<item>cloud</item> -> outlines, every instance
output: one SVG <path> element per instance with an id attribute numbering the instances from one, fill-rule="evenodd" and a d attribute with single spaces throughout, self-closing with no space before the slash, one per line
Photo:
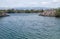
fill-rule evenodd
<path id="1" fill-rule="evenodd" d="M 56 3 L 60 2 L 60 0 L 53 0 L 53 2 L 58 2 Z"/>
<path id="2" fill-rule="evenodd" d="M 60 0 L 0 0 L 0 7 L 59 7 L 60 5 Z"/>
<path id="3" fill-rule="evenodd" d="M 47 5 L 51 3 L 50 2 L 39 2 L 43 5 Z"/>

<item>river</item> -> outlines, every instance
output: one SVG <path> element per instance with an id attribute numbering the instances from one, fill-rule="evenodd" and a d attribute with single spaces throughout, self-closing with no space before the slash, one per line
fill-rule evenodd
<path id="1" fill-rule="evenodd" d="M 37 16 L 39 15 L 35 13 L 32 14 L 32 13 L 27 14 L 29 13 L 18 13 L 12 14 L 11 12 L 10 16 L 4 17 L 0 17 L 0 39 L 60 39 L 60 18 L 52 17 Z"/>

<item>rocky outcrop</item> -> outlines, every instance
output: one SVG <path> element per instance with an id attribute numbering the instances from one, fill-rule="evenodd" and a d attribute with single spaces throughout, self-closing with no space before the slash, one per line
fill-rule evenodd
<path id="1" fill-rule="evenodd" d="M 46 10 L 42 13 L 40 13 L 40 15 L 45 16 L 55 16 L 56 11 L 54 10 Z"/>
<path id="2" fill-rule="evenodd" d="M 10 16 L 6 13 L 0 13 L 0 17 L 6 16 Z"/>

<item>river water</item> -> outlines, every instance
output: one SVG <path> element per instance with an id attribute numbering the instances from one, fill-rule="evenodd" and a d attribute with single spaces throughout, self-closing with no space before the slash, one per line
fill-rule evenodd
<path id="1" fill-rule="evenodd" d="M 37 16 L 39 15 L 35 13 L 34 14 L 30 13 L 31 14 L 25 13 L 21 14 L 23 13 L 18 14 L 16 13 L 14 14 L 10 14 L 10 16 L 4 17 L 0 17 L 0 39 L 60 39 L 60 18 L 52 17 Z"/>

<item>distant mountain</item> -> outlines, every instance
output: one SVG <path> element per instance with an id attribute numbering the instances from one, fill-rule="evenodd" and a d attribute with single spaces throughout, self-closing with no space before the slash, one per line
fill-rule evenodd
<path id="1" fill-rule="evenodd" d="M 27 10 L 35 9 L 33 10 L 38 10 L 45 9 L 43 10 L 49 9 L 51 8 L 41 7 L 21 7 L 9 8 L 0 7 L 0 10 L 4 10 L 7 9 L 5 10 L 10 9 L 22 10 L 26 10 L 29 9 Z"/>

